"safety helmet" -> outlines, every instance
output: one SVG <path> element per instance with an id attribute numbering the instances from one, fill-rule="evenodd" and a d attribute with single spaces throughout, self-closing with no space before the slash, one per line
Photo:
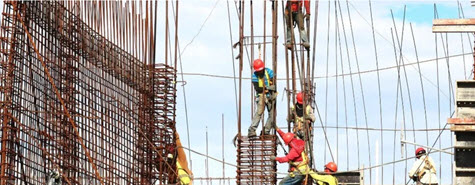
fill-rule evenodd
<path id="1" fill-rule="evenodd" d="M 262 71 L 265 67 L 265 66 L 264 62 L 260 59 L 256 59 L 255 61 L 254 59 L 253 66 L 254 70 L 257 71 Z"/>
<path id="2" fill-rule="evenodd" d="M 417 148 L 415 152 L 416 157 L 426 153 L 425 149 L 421 147 L 419 148 Z"/>
<path id="3" fill-rule="evenodd" d="M 325 167 L 325 172 L 337 172 L 337 168 L 338 170 L 336 163 L 332 162 L 327 163 L 324 167 Z"/>
<path id="4" fill-rule="evenodd" d="M 287 133 L 285 133 L 282 138 L 283 138 L 284 142 L 284 143 L 288 145 L 293 139 L 295 136 L 293 133 L 289 132 Z"/>
<path id="5" fill-rule="evenodd" d="M 303 94 L 304 93 L 300 92 L 296 95 L 296 99 L 299 104 L 303 104 Z"/>

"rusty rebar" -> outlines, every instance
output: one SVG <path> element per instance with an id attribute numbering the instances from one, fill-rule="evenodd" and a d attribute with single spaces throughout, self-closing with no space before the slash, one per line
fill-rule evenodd
<path id="1" fill-rule="evenodd" d="M 176 183 L 176 159 L 167 157 L 176 153 L 175 135 L 175 91 L 176 72 L 174 68 L 164 64 L 153 64 L 155 59 L 155 44 L 148 39 L 156 36 L 151 25 L 156 22 L 157 4 L 146 5 L 147 9 L 144 20 L 140 14 L 145 12 L 140 4 L 132 4 L 132 9 L 124 7 L 120 2 L 80 2 L 38 1 L 26 2 L 6 1 L 4 6 L 0 44 L 1 57 L 0 68 L 0 88 L 1 152 L 0 184 L 44 184 L 49 173 L 54 170 L 58 170 L 67 184 L 169 184 Z"/>

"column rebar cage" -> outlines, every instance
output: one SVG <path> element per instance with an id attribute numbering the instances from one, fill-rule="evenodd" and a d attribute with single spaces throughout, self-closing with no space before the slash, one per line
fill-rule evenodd
<path id="1" fill-rule="evenodd" d="M 171 184 L 176 182 L 176 167 L 174 159 L 167 156 L 175 154 L 175 92 L 176 70 L 164 64 L 149 65 L 110 41 L 80 19 L 76 12 L 65 7 L 64 2 L 52 1 L 38 1 L 24 2 L 6 1 L 4 5 L 0 42 L 1 61 L 0 66 L 0 85 L 1 155 L 0 184 L 46 184 L 49 172 L 56 171 L 62 176 L 63 183 L 70 184 Z"/>

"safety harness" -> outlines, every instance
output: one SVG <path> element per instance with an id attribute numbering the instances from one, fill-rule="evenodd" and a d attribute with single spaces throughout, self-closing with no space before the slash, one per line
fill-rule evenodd
<path id="1" fill-rule="evenodd" d="M 305 152 L 306 151 L 301 151 L 302 161 L 296 162 L 289 162 L 291 165 L 293 169 L 290 173 L 289 173 L 291 177 L 295 177 L 295 176 L 294 172 L 298 172 L 302 174 L 307 175 L 309 173 L 310 169 L 308 167 L 308 158 Z"/>
<path id="2" fill-rule="evenodd" d="M 298 116 L 296 110 L 296 106 L 293 111 L 294 119 L 295 119 L 294 124 L 293 132 L 296 133 L 299 131 L 303 130 L 304 116 Z M 311 107 L 309 106 L 307 106 L 306 109 L 306 113 L 307 115 L 310 114 Z"/>
<path id="3" fill-rule="evenodd" d="M 265 72 L 265 78 L 266 78 L 269 85 L 269 86 L 272 85 L 272 80 L 271 82 L 270 77 L 266 69 Z M 258 83 L 259 87 L 260 87 L 262 88 L 264 84 L 264 78 L 258 78 Z"/>
<path id="4" fill-rule="evenodd" d="M 424 161 L 425 164 L 423 169 L 418 171 L 417 175 L 419 180 L 425 175 L 427 170 L 431 171 L 430 172 L 435 174 L 436 173 L 436 169 L 435 168 L 432 164 L 428 159 L 428 156 L 425 156 Z"/>

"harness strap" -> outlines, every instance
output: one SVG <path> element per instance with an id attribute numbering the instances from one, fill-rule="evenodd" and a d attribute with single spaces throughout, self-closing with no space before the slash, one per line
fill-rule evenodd
<path id="1" fill-rule="evenodd" d="M 425 163 L 424 168 L 417 173 L 418 178 L 420 179 L 426 174 L 426 170 L 429 170 L 430 172 L 435 174 L 436 173 L 436 169 L 435 168 L 428 159 L 428 156 L 425 157 L 423 162 Z"/>
<path id="2" fill-rule="evenodd" d="M 258 83 L 259 87 L 263 87 L 266 79 L 267 81 L 268 86 L 272 85 L 272 80 L 271 82 L 270 77 L 266 69 L 264 69 L 265 71 L 265 78 L 267 79 L 261 78 L 258 77 Z"/>

